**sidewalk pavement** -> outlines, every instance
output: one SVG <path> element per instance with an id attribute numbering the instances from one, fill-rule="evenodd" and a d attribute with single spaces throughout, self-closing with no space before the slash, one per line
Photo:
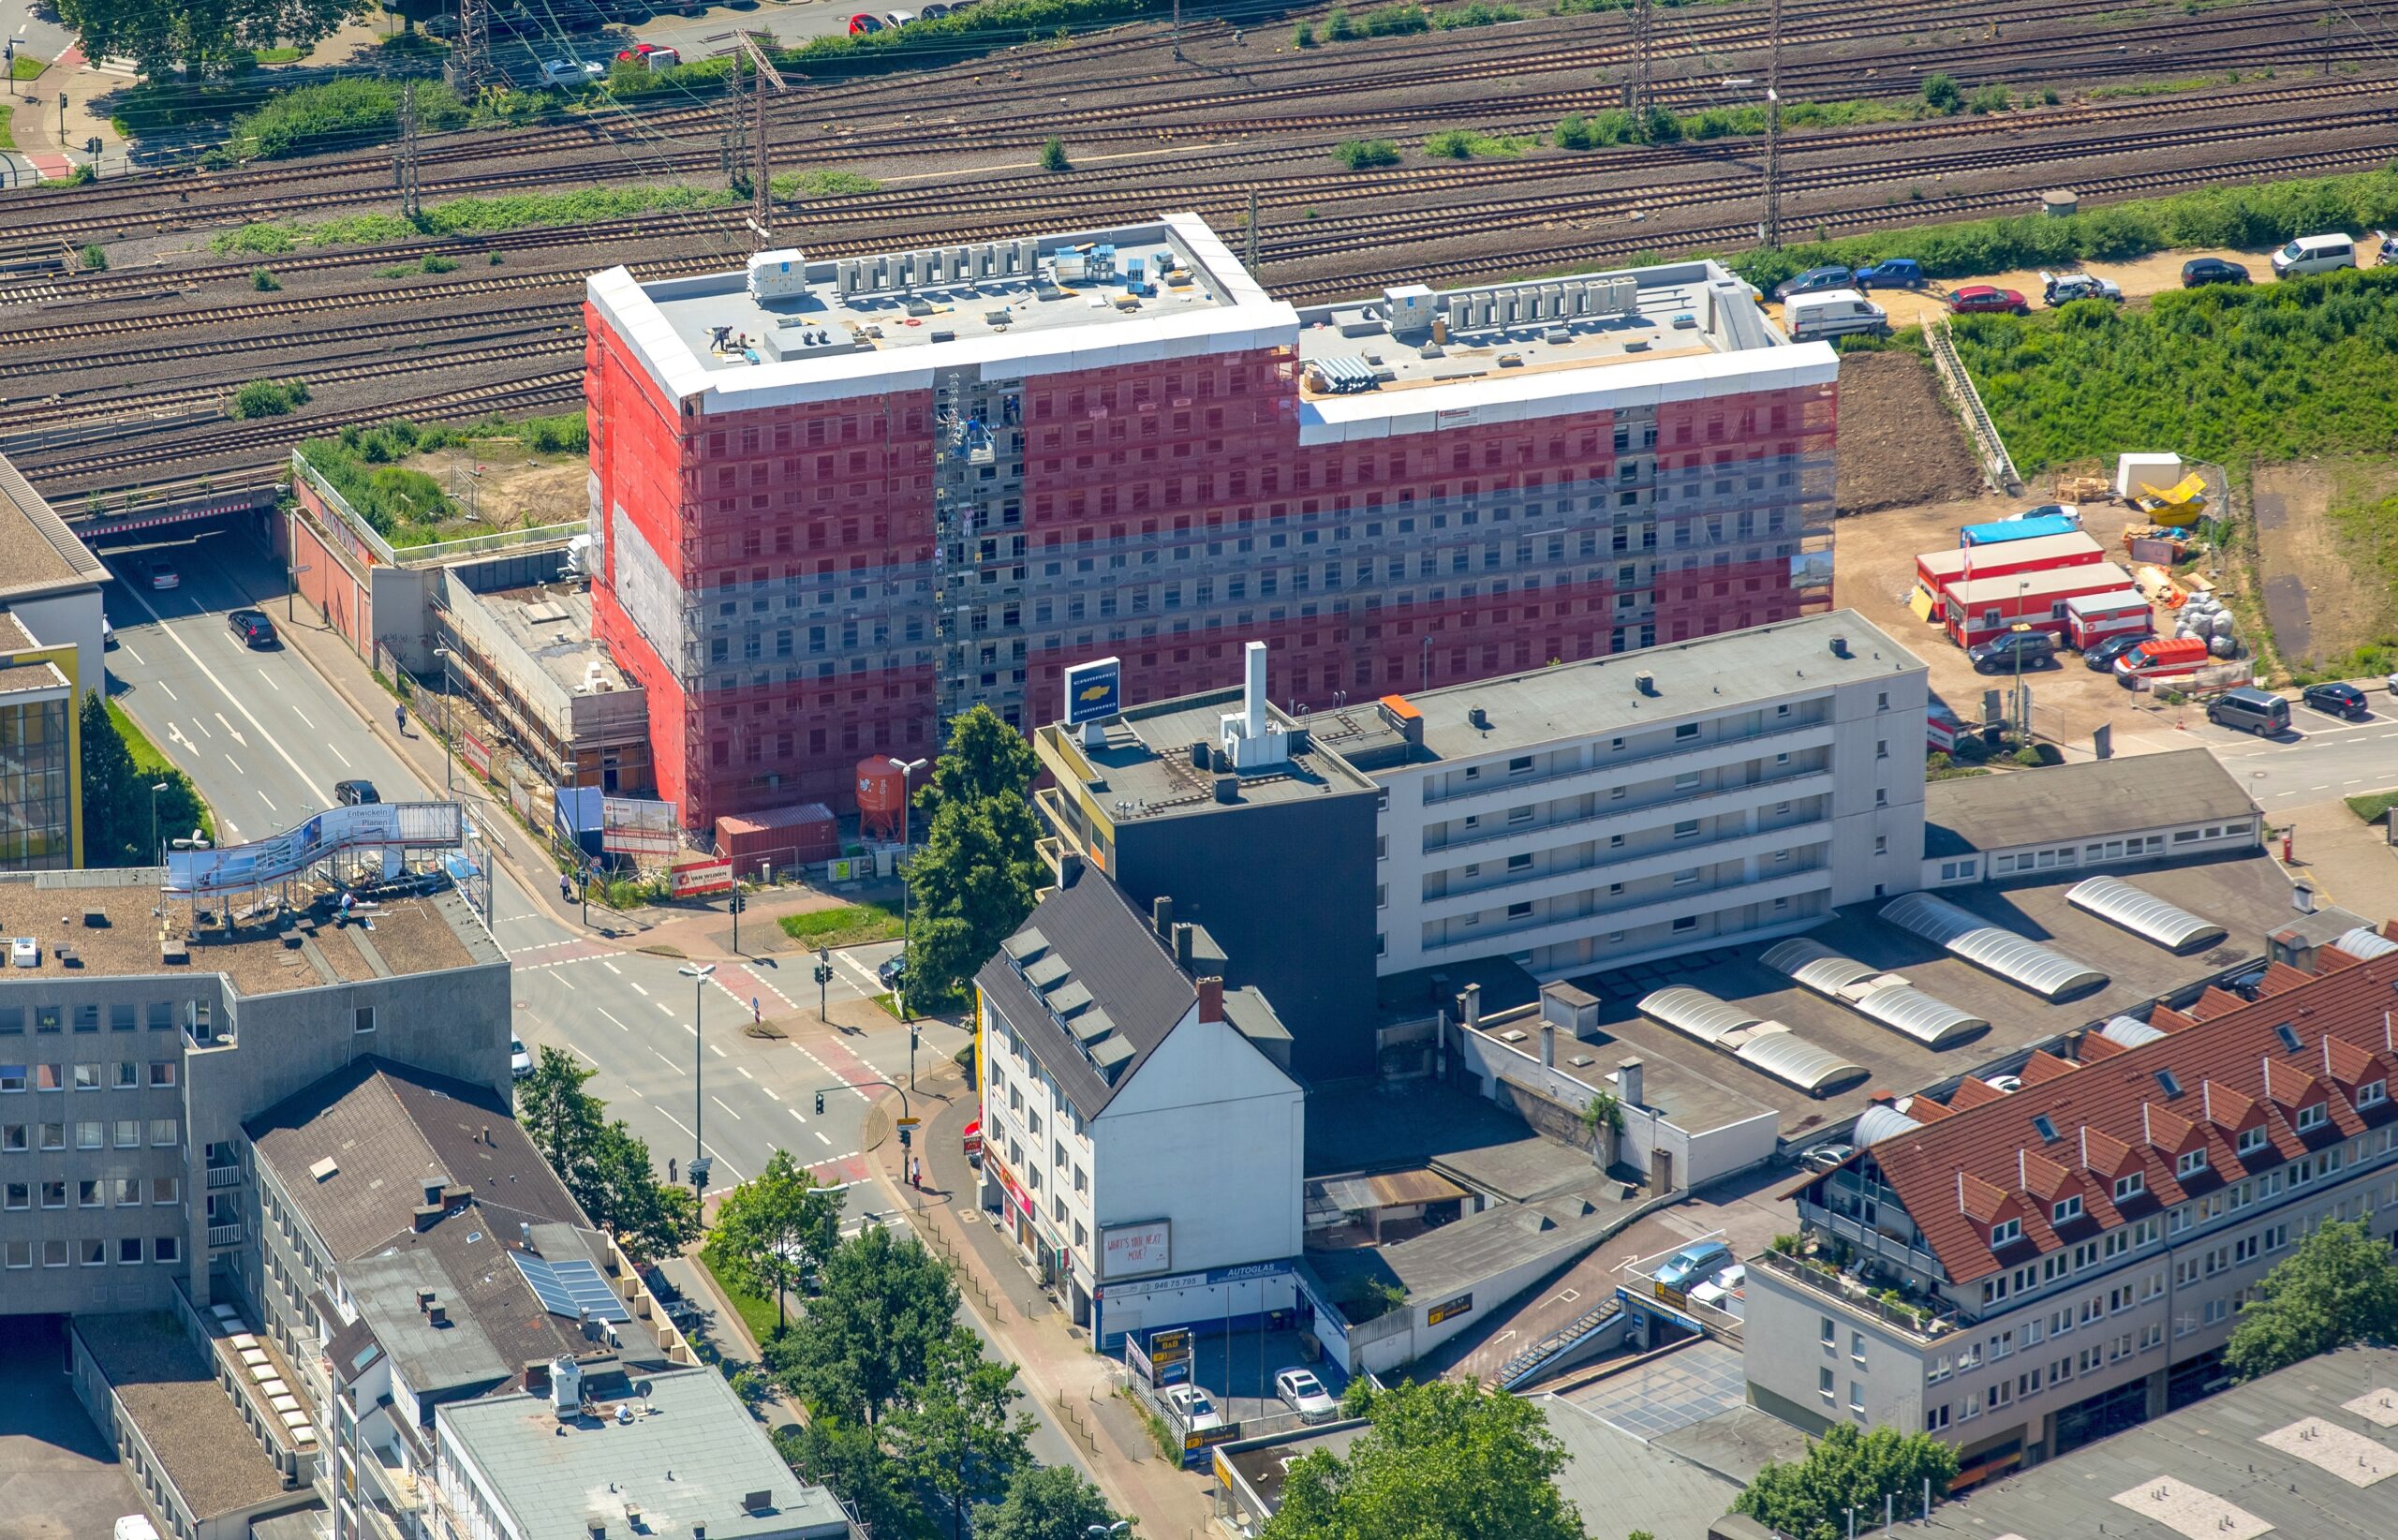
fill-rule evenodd
<path id="1" fill-rule="evenodd" d="M 951 1262 L 1006 1357 L 1020 1368 L 1020 1384 L 1057 1415 L 1081 1448 L 1108 1500 L 1119 1512 L 1139 1517 L 1142 1535 L 1157 1540 L 1206 1533 L 1211 1523 L 1204 1477 L 1169 1464 L 1159 1456 L 1146 1426 L 1115 1389 L 1116 1366 L 1089 1351 L 1087 1330 L 1073 1327 L 1016 1258 L 1009 1242 L 987 1222 L 979 1203 L 980 1177 L 964 1156 L 961 1136 L 965 1124 L 979 1115 L 979 1101 L 955 1063 L 945 1062 L 919 1078 L 913 1100 L 921 1122 L 910 1155 L 924 1158 L 925 1191 L 909 1189 L 896 1139 L 868 1140 L 877 1177 L 932 1245 Z M 895 1099 L 884 1099 L 882 1117 L 896 1109 Z"/>
<path id="2" fill-rule="evenodd" d="M 2385 826 L 2361 822 L 2341 801 L 2333 800 L 2301 807 L 2269 818 L 2269 847 L 2277 859 L 2281 850 L 2279 831 L 2285 827 L 2292 832 L 2293 859 L 2284 867 L 2294 880 L 2302 876 L 2315 887 L 2319 904 L 2345 907 L 2376 924 L 2398 915 L 2398 851 L 2390 846 Z"/>
<path id="3" fill-rule="evenodd" d="M 68 112 L 73 114 L 75 99 L 88 92 L 80 81 L 87 63 L 79 44 L 70 47 L 33 81 L 11 87 L 17 109 L 11 118 L 11 131 L 21 153 L 43 178 L 64 178 L 73 167 L 66 152 L 66 142 L 78 146 L 95 131 L 112 139 L 112 130 L 89 126 L 89 111 L 71 117 L 67 126 L 68 139 L 62 144 L 59 96 L 63 94 L 69 97 Z"/>

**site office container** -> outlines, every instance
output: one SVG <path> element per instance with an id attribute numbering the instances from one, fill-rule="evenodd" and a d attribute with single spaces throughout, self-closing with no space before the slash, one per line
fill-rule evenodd
<path id="1" fill-rule="evenodd" d="M 2117 679 L 2130 688 L 2134 680 L 2183 677 L 2195 674 L 2212 660 L 2206 638 L 2154 638 L 2130 649 L 2113 664 Z"/>
<path id="2" fill-rule="evenodd" d="M 2119 592 L 2134 585 L 2128 573 L 2113 563 L 2101 562 L 1985 578 L 1977 569 L 1974 580 L 1951 583 L 1944 592 L 1943 625 L 1956 644 L 1970 648 L 2021 625 L 2043 631 L 2061 644 L 2065 638 L 2067 605 L 2072 599 Z"/>
<path id="3" fill-rule="evenodd" d="M 2122 636 L 2146 636 L 2154 630 L 2154 611 L 2145 596 L 2135 590 L 2067 600 L 2067 640 L 2074 648 L 2085 650 L 2101 642 Z"/>
<path id="4" fill-rule="evenodd" d="M 2029 541 L 2080 530 L 2080 514 L 2076 511 L 2047 514 L 2029 514 L 1960 527 L 1960 546 L 1984 546 Z"/>
<path id="5" fill-rule="evenodd" d="M 1917 582 L 1927 594 L 1937 597 L 1950 585 L 1970 578 L 1977 580 L 2061 568 L 2095 565 L 2106 560 L 2105 547 L 2086 533 L 2070 530 L 2048 536 L 2001 544 L 1943 549 L 1917 555 Z"/>

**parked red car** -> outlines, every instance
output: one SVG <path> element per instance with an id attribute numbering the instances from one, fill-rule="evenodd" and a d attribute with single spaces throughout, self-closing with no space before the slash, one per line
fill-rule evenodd
<path id="1" fill-rule="evenodd" d="M 2028 313 L 2028 304 L 2021 292 L 1990 285 L 1968 285 L 1952 290 L 1946 297 L 1947 304 L 1956 313 L 2001 313 L 2023 315 Z"/>
<path id="2" fill-rule="evenodd" d="M 860 13 L 851 17 L 847 30 L 852 36 L 862 36 L 876 33 L 884 29 L 884 23 L 880 18 L 868 13 Z"/>

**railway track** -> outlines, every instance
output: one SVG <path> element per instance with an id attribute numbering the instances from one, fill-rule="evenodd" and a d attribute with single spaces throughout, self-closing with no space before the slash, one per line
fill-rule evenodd
<path id="1" fill-rule="evenodd" d="M 168 215 L 169 222 L 267 219 L 376 200 L 391 175 L 388 155 L 249 169 L 146 186 L 141 178 L 74 198 L 70 212 L 24 223 L 0 206 L 0 244 L 96 237 Z M 1453 104 L 1378 110 L 1224 118 L 1224 109 L 1324 96 L 1323 64 L 1301 57 L 1243 69 L 1243 89 L 1044 112 L 1026 146 L 1055 131 L 1145 136 L 1333 131 L 1488 111 Z M 611 137 L 597 124 L 476 137 L 465 143 L 430 145 L 420 155 L 420 169 L 479 161 L 510 163 L 422 179 L 425 195 L 436 198 L 623 173 L 603 156 L 636 156 L 644 171 L 688 173 L 714 169 L 719 153 L 709 143 L 660 155 L 651 144 Z M 1993 72 L 2017 81 L 2070 77 L 2072 69 L 2038 70 L 2037 61 L 2078 57 L 2119 74 L 2133 43 L 2067 36 L 1935 51 L 1901 49 L 1828 62 L 1786 61 L 1786 92 L 1824 98 L 1911 94 L 1920 72 L 1944 68 L 1970 83 Z M 1384 62 L 1364 54 L 1338 86 L 1340 95 L 1566 71 L 1623 62 L 1629 44 L 1616 42 L 1526 50 L 1510 39 L 1446 34 Z M 896 127 L 861 113 L 849 119 L 841 143 L 809 142 L 807 159 L 835 163 L 1017 142 L 959 117 L 962 110 L 987 104 L 1020 113 L 1029 88 L 1018 85 L 979 96 L 941 93 L 948 123 Z M 2288 30 L 2331 7 L 2326 3 L 2212 20 L 2201 46 L 2180 35 L 2183 20 L 2142 29 L 2136 37 L 2169 52 L 2177 72 L 2214 62 L 2254 63 L 2249 41 L 2257 34 Z M 1874 22 L 1920 21 L 1920 7 L 1890 4 L 1822 9 L 1843 22 L 1814 36 L 1793 33 L 1797 43 L 1874 35 Z M 786 131 L 843 103 L 846 93 L 901 96 L 889 80 L 820 91 L 781 109 Z M 628 120 L 645 141 L 683 124 L 713 132 L 721 111 L 699 107 L 647 113 Z M 2064 0 L 2005 12 L 2011 28 L 2076 18 L 2087 6 Z M 1713 100 L 1714 87 L 1666 81 L 1659 88 L 1665 100 L 1689 105 Z M 193 194 L 246 193 L 277 185 L 310 189 L 296 195 L 192 204 Z M 1756 23 L 1731 21 L 1694 30 L 1694 37 L 1757 37 Z M 1608 105 L 1610 92 L 1549 94 L 1562 111 Z M 568 152 L 599 153 L 597 163 L 574 163 Z M 525 161 L 544 162 L 553 169 L 529 175 Z M 344 176 L 366 179 L 366 185 L 334 186 Z M 157 207 L 170 190 L 178 203 Z"/>
<path id="2" fill-rule="evenodd" d="M 1870 162 L 1838 172 L 1839 183 L 1944 175 L 2033 159 L 2050 161 L 2240 138 L 2270 138 L 2384 124 L 2391 81 L 2338 78 L 2249 92 L 2233 98 L 2136 98 L 2120 108 L 2080 107 L 2018 116 L 1974 117 L 1795 133 L 1786 143 L 1791 158 L 1932 141 L 2004 141 L 2065 127 L 2120 128 L 2104 138 L 1960 152 L 1901 162 Z M 1310 199 L 1356 201 L 1604 177 L 1614 183 L 1650 172 L 1735 169 L 1747 175 L 1757 146 L 1746 138 L 1664 147 L 1619 147 L 1591 155 L 1462 164 L 1429 162 L 1386 172 L 1309 172 L 1254 180 L 1192 180 L 1209 166 L 1236 167 L 1251 159 L 1239 150 L 1175 163 L 1176 195 L 1183 206 L 1217 215 L 1238 212 L 1252 188 L 1271 206 L 1293 207 Z M 910 195 L 862 195 L 811 204 L 879 229 L 905 223 L 910 215 L 939 221 L 942 241 L 955 241 L 957 219 L 1008 215 L 1090 223 L 1155 213 L 1157 165 L 1117 169 L 1099 188 L 1079 178 L 1068 187 L 1048 177 L 1005 177 L 988 191 L 970 186 Z M 434 237 L 380 246 L 267 259 L 281 275 L 393 264 L 434 255 L 520 254 L 643 240 L 739 236 L 745 211 L 728 208 L 636 215 L 582 226 L 461 237 Z M 0 283 L 0 306 L 140 295 L 169 280 L 181 289 L 248 279 L 251 259 L 154 273 L 135 271 Z M 1335 232 L 1404 227 L 1411 219 L 1437 230 L 1441 215 L 1399 213 L 1310 220 L 1307 245 L 1321 250 Z M 2231 109 L 2313 108 L 2303 119 L 2270 124 L 2211 123 Z M 872 249 L 893 237 L 809 244 L 828 256 Z M 1662 188 L 1652 195 L 1619 200 L 1624 207 L 1656 208 L 1692 200 Z M 1280 160 L 1322 160 L 1320 148 L 1274 152 Z M 1798 188 L 1835 174 L 1800 168 L 1792 173 Z M 2323 110 L 2349 100 L 2376 104 L 2345 112 Z"/>

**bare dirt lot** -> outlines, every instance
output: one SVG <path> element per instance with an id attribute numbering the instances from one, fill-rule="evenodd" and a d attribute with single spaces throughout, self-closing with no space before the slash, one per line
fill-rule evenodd
<path id="1" fill-rule="evenodd" d="M 540 453 L 506 440 L 484 440 L 410 456 L 402 466 L 433 476 L 463 511 L 471 509 L 473 517 L 442 521 L 441 539 L 455 539 L 503 530 L 574 522 L 584 518 L 587 509 L 587 461 L 580 454 Z"/>
<path id="2" fill-rule="evenodd" d="M 1984 485 L 1978 464 L 1929 365 L 1911 352 L 1890 351 L 1851 353 L 1841 360 L 1839 385 L 1839 433 L 1836 442 L 1836 509 L 1843 515 L 1976 496 Z"/>
<path id="3" fill-rule="evenodd" d="M 2017 513 L 2045 494 L 2029 490 L 2023 499 L 1983 496 L 1885 511 L 1835 524 L 1835 601 L 1862 614 L 1927 661 L 1932 694 L 1966 721 L 1979 721 L 1983 691 L 2012 682 L 1979 675 L 1941 629 L 1918 619 L 1908 606 L 1917 554 L 1956 546 L 1960 526 Z M 2156 704 L 2151 695 L 2124 690 L 2110 674 L 2088 671 L 2078 653 L 2058 653 L 2058 666 L 2032 676 L 2035 735 L 2056 743 L 2074 758 L 2089 757 L 2093 729 L 2112 722 L 2119 754 L 2175 746 L 2175 711 Z M 2124 531 L 2135 516 L 2128 509 L 2111 504 L 2083 506 L 2084 528 L 2121 562 Z"/>
<path id="4" fill-rule="evenodd" d="M 2386 633 L 2391 624 L 2392 600 L 2374 563 L 2361 559 L 2331 511 L 2364 507 L 2398 493 L 2398 469 L 2384 462 L 2337 462 L 2260 466 L 2254 472 L 2253 492 L 2259 556 L 2257 578 L 2275 648 L 2287 665 L 2339 657 Z"/>

